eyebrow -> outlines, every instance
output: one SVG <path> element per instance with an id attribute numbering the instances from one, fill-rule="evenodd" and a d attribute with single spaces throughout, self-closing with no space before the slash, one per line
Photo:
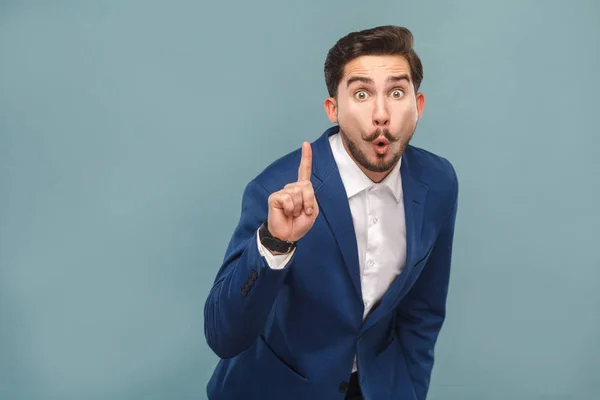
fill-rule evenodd
<path id="1" fill-rule="evenodd" d="M 373 85 L 374 83 L 372 79 L 367 77 L 357 76 L 353 76 L 348 79 L 347 83 L 347 87 L 349 87 L 352 83 L 357 82 L 364 82 L 362 83 Z M 400 75 L 389 76 L 386 82 L 398 82 L 404 80 L 410 83 L 410 78 L 407 74 L 404 74 Z"/>

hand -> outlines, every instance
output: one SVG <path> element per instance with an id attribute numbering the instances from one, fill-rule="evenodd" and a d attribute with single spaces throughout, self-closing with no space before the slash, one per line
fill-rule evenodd
<path id="1" fill-rule="evenodd" d="M 298 171 L 298 178 L 297 182 L 289 183 L 281 190 L 270 195 L 268 199 L 268 229 L 271 234 L 279 240 L 292 241 L 297 241 L 307 233 L 312 227 L 319 213 L 318 206 L 310 179 L 311 175 L 312 161 L 312 150 L 309 142 L 304 142 L 302 146 L 302 153 L 300 165 Z"/>

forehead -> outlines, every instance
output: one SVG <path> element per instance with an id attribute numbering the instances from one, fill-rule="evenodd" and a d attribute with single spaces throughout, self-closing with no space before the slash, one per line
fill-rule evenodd
<path id="1" fill-rule="evenodd" d="M 345 80 L 351 76 L 368 76 L 372 78 L 380 77 L 385 78 L 390 75 L 407 74 L 410 76 L 410 67 L 405 57 L 398 55 L 368 55 L 366 56 L 361 56 L 352 60 L 345 65 L 342 80 Z"/>

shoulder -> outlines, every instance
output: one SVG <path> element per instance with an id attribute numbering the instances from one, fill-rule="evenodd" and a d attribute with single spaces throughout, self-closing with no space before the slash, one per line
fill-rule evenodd
<path id="1" fill-rule="evenodd" d="M 301 156 L 301 149 L 300 147 L 272 161 L 250 182 L 261 187 L 269 193 L 272 193 L 281 190 L 286 184 L 297 181 L 298 175 L 298 168 L 300 164 Z"/>
<path id="2" fill-rule="evenodd" d="M 446 158 L 425 149 L 409 145 L 405 152 L 411 159 L 423 178 L 430 180 L 440 181 L 440 183 L 449 182 L 457 181 L 457 175 L 453 164 Z"/>
<path id="3" fill-rule="evenodd" d="M 410 145 L 405 150 L 411 170 L 415 171 L 421 181 L 427 185 L 430 191 L 432 191 L 442 198 L 446 198 L 450 201 L 455 201 L 458 191 L 458 177 L 454 166 L 447 158 L 424 149 Z"/>

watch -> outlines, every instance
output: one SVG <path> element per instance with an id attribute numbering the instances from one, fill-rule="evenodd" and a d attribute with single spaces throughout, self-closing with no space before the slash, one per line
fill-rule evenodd
<path id="1" fill-rule="evenodd" d="M 259 230 L 259 239 L 262 245 L 266 248 L 272 252 L 275 252 L 283 254 L 287 254 L 291 252 L 296 246 L 296 242 L 290 241 L 286 241 L 275 238 L 268 230 L 267 221 L 264 221 Z"/>

